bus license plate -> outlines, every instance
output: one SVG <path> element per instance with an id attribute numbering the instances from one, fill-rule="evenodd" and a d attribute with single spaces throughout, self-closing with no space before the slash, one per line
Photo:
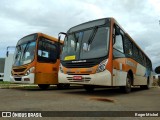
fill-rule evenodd
<path id="1" fill-rule="evenodd" d="M 73 79 L 76 80 L 82 80 L 82 76 L 73 76 Z"/>

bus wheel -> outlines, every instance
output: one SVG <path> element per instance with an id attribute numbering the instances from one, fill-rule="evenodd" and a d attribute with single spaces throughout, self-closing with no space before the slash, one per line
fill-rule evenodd
<path id="1" fill-rule="evenodd" d="M 61 84 L 57 84 L 57 88 L 60 89 L 68 89 L 70 86 L 70 84 L 63 84 L 59 83 Z"/>
<path id="2" fill-rule="evenodd" d="M 93 92 L 95 87 L 96 86 L 90 85 L 84 85 L 84 89 L 88 92 Z"/>
<path id="3" fill-rule="evenodd" d="M 141 85 L 140 88 L 144 90 L 147 89 L 149 89 L 149 82 L 150 84 L 149 79 L 148 77 L 147 81 L 147 85 Z"/>
<path id="4" fill-rule="evenodd" d="M 120 86 L 120 88 L 123 92 L 127 93 L 131 92 L 131 78 L 129 74 L 127 74 L 126 82 L 126 86 Z"/>
<path id="5" fill-rule="evenodd" d="M 51 84 L 38 84 L 39 88 L 43 89 L 44 90 L 48 89 L 50 85 Z"/>

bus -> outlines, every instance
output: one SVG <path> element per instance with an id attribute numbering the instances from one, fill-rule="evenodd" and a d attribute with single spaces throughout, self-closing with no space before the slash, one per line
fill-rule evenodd
<path id="1" fill-rule="evenodd" d="M 63 42 L 53 37 L 47 35 L 43 33 L 35 33 L 26 36 L 20 39 L 17 44 L 14 56 L 13 64 L 11 72 L 11 81 L 15 83 L 37 84 L 42 89 L 47 89 L 51 84 L 57 85 L 58 88 L 65 88 L 69 87 L 69 84 L 59 84 L 58 81 L 58 73 L 60 61 L 59 59 L 60 53 L 60 47 L 62 46 Z"/>
<path id="2" fill-rule="evenodd" d="M 139 86 L 144 89 L 149 89 L 152 68 L 152 64 L 150 59 L 144 52 L 129 35 L 124 30 L 118 23 L 114 18 L 102 18 L 104 19 L 99 19 L 83 23 L 79 25 L 73 27 L 68 30 L 67 33 L 62 33 L 64 32 L 59 33 L 59 40 L 63 34 L 64 36 L 64 44 L 62 52 L 61 57 L 60 67 L 58 75 L 59 79 L 59 83 L 63 83 L 84 85 L 84 88 L 88 91 L 92 91 L 97 86 L 108 86 L 115 87 L 117 86 L 125 92 L 128 93 L 131 91 L 131 86 Z"/>

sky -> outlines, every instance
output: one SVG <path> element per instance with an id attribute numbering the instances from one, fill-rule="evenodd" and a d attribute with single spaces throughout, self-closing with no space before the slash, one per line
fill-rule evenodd
<path id="1" fill-rule="evenodd" d="M 160 65 L 160 6 L 160 0 L 1 0 L 0 5 L 0 57 L 5 57 L 6 53 L 7 46 L 15 46 L 18 40 L 24 36 L 33 33 L 38 32 L 42 32 L 52 36 L 57 37 L 59 32 L 66 32 L 69 28 L 87 21 L 108 17 L 114 17 L 124 29 L 135 41 L 144 51 L 150 58 L 152 62 L 154 68 Z"/>

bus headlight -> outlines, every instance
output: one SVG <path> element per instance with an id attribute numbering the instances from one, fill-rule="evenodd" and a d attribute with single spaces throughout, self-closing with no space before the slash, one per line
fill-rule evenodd
<path id="1" fill-rule="evenodd" d="M 96 73 L 103 72 L 105 70 L 107 62 L 108 62 L 108 59 L 107 59 L 105 60 L 104 60 L 99 64 L 97 69 L 96 72 Z"/>
<path id="2" fill-rule="evenodd" d="M 61 63 L 59 68 L 61 72 L 62 74 L 63 72 L 63 68 Z"/>
<path id="3" fill-rule="evenodd" d="M 29 75 L 29 74 L 34 72 L 35 68 L 36 67 L 32 67 L 28 70 L 27 71 L 25 74 L 26 76 Z"/>

